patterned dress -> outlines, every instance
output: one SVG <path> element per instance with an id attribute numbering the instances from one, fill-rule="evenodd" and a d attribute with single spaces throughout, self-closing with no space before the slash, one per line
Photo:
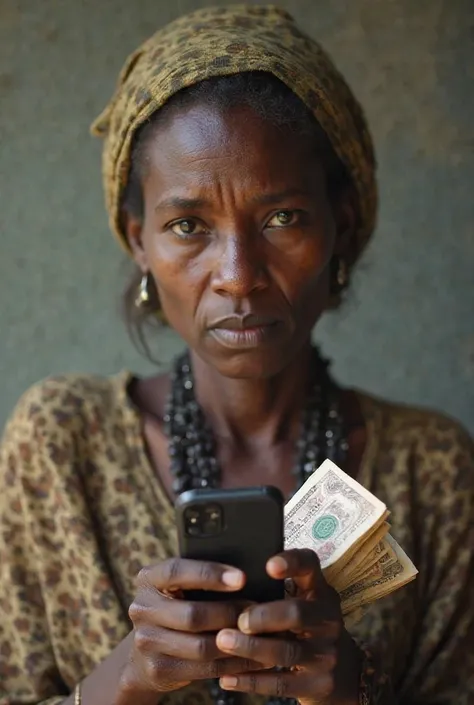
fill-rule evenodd
<path id="1" fill-rule="evenodd" d="M 50 379 L 30 389 L 21 399 L 6 429 L 0 454 L 0 705 L 58 704 L 82 678 L 88 675 L 131 630 L 127 610 L 135 594 L 134 579 L 141 567 L 176 554 L 177 548 L 173 509 L 148 459 L 140 415 L 127 396 L 130 373 L 123 373 L 115 377 L 71 376 Z M 357 479 L 391 509 L 392 533 L 416 564 L 420 574 L 415 582 L 373 605 L 354 630 L 354 635 L 372 646 L 380 661 L 380 684 L 390 680 L 391 694 L 378 697 L 376 687 L 373 702 L 436 705 L 473 705 L 474 696 L 474 443 L 457 424 L 438 414 L 395 405 L 358 393 L 369 437 Z M 159 703 L 208 703 L 207 689 L 201 683 L 164 696 Z"/>

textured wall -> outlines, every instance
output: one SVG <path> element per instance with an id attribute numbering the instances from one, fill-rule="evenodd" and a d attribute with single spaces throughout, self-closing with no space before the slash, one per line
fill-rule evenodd
<path id="1" fill-rule="evenodd" d="M 444 409 L 474 429 L 474 166 L 473 153 L 474 3 L 470 0 L 282 0 L 281 5 L 291 10 L 331 52 L 365 106 L 374 132 L 379 159 L 382 204 L 378 232 L 360 268 L 351 297 L 342 313 L 327 318 L 317 331 L 326 351 L 335 357 L 339 378 L 383 395 Z M 184 11 L 210 3 L 193 0 L 170 3 L 161 0 L 40 0 L 0 0 L 0 371 L 2 382 L 0 425 L 23 390 L 39 378 L 54 372 L 85 370 L 109 373 L 123 367 L 144 370 L 147 366 L 131 348 L 117 314 L 117 301 L 124 277 L 123 257 L 107 231 L 100 184 L 100 145 L 88 137 L 88 124 L 108 98 L 123 57 L 158 26 Z M 158 339 L 155 347 L 165 363 L 179 343 L 169 332 Z"/>

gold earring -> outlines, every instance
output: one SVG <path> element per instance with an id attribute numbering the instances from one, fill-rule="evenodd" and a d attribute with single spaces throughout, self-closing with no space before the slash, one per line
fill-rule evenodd
<path id="1" fill-rule="evenodd" d="M 349 269 L 346 260 L 337 256 L 333 256 L 331 263 L 331 270 L 330 281 L 331 293 L 336 296 L 340 295 L 348 285 L 349 277 Z"/>
<path id="2" fill-rule="evenodd" d="M 338 266 L 336 276 L 337 283 L 341 290 L 347 286 L 348 280 L 348 269 L 346 261 L 342 258 L 339 258 Z"/>
<path id="3" fill-rule="evenodd" d="M 138 289 L 138 293 L 135 302 L 135 306 L 138 308 L 142 308 L 148 306 L 150 302 L 149 285 L 149 273 L 147 273 L 142 275 Z"/>

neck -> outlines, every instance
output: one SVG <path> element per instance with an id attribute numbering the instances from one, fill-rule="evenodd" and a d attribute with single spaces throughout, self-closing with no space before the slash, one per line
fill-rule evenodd
<path id="1" fill-rule="evenodd" d="M 293 440 L 299 436 L 301 413 L 305 403 L 309 377 L 315 374 L 310 365 L 314 360 L 309 340 L 287 367 L 276 376 L 266 379 L 235 379 L 221 376 L 215 369 L 192 353 L 192 359 L 196 396 L 216 438 L 224 440 L 248 444 L 259 443 L 271 444 L 286 440 Z"/>

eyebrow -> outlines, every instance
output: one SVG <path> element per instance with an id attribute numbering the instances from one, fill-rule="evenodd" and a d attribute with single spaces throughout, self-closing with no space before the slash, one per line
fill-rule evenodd
<path id="1" fill-rule="evenodd" d="M 205 207 L 209 203 L 205 199 L 197 198 L 171 197 L 160 202 L 155 206 L 155 210 L 160 210 L 172 208 L 188 210 Z"/>
<path id="2" fill-rule="evenodd" d="M 172 208 L 186 210 L 193 210 L 205 207 L 211 205 L 208 200 L 201 198 L 170 197 L 156 204 L 155 211 Z M 276 204 L 290 197 L 302 197 L 309 198 L 311 194 L 307 191 L 301 189 L 293 188 L 281 192 L 257 196 L 252 199 L 252 202 L 259 205 L 271 205 Z"/>

